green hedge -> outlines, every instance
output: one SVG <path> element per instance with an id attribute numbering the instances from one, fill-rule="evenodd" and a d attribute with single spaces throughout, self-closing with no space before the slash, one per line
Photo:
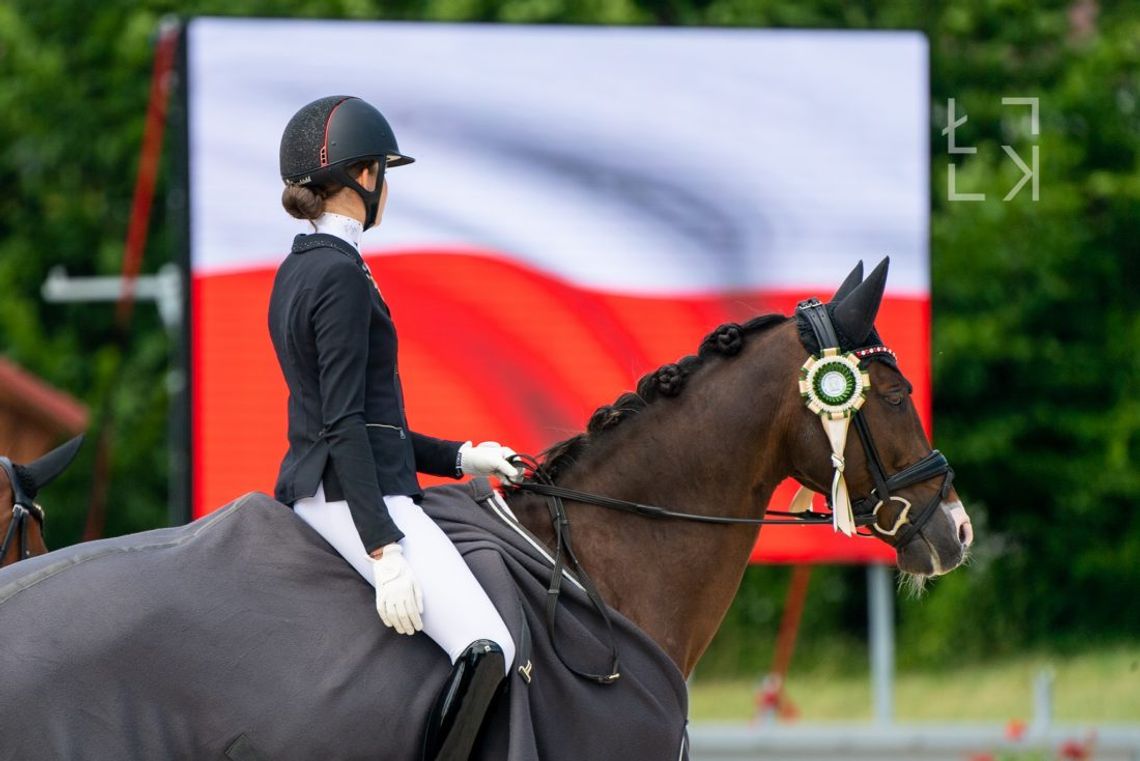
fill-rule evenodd
<path id="1" fill-rule="evenodd" d="M 75 275 L 118 273 L 147 97 L 154 31 L 166 12 L 528 22 L 670 24 L 922 29 L 932 49 L 932 217 L 936 444 L 950 456 L 980 535 L 973 565 L 933 585 L 925 599 L 900 601 L 900 651 L 915 662 L 941 662 L 950 652 L 983 655 L 1019 650 L 1029 644 L 1074 645 L 1092 638 L 1133 638 L 1140 627 L 1140 607 L 1128 603 L 1140 587 L 1140 394 L 1140 313 L 1136 289 L 1140 282 L 1140 21 L 1128 5 L 1107 3 L 1089 32 L 1081 32 L 1080 11 L 1058 2 L 976 0 L 952 3 L 719 0 L 436 0 L 384 3 L 369 0 L 200 2 L 25 0 L 0 6 L 0 160 L 5 184 L 0 209 L 0 352 L 93 405 L 98 425 L 106 395 L 116 423 L 108 531 L 119 534 L 163 524 L 166 500 L 166 361 L 170 347 L 152 307 L 139 306 L 131 339 L 119 351 L 110 306 L 43 304 L 38 292 L 51 264 L 62 263 Z M 765 669 L 789 572 L 786 568 L 752 568 L 702 668 L 711 673 Z M 865 592 L 861 568 L 820 569 L 813 582 L 799 659 L 842 661 L 864 635 Z M 58 547 L 81 536 L 93 447 L 88 446 L 71 472 L 47 496 L 51 545 Z M 1025 157 L 1031 141 L 1040 146 L 1040 201 L 1030 201 L 1028 187 L 1009 203 L 1000 200 L 1020 174 L 999 146 L 1010 143 Z M 165 168 L 144 269 L 152 272 L 171 256 L 171 236 L 162 213 L 167 193 Z M 948 156 L 941 130 L 950 96 L 969 117 L 956 142 L 979 148 L 974 156 Z M 1041 135 L 1029 137 L 1023 110 L 1001 106 L 1002 96 L 1040 97 Z M 955 161 L 959 190 L 988 193 L 984 203 L 951 203 L 947 195 L 947 165 Z"/>

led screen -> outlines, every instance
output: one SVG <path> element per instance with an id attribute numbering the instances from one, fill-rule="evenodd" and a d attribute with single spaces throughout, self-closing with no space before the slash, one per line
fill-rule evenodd
<path id="1" fill-rule="evenodd" d="M 383 110 L 412 164 L 389 171 L 390 196 L 382 225 L 363 236 L 363 252 L 395 317 L 410 425 L 424 433 L 456 439 L 495 439 L 532 454 L 582 429 L 591 414 L 656 367 L 694 352 L 702 336 L 719 324 L 774 311 L 790 313 L 797 301 L 812 294 L 826 298 L 856 261 L 892 256 L 891 279 L 877 325 L 915 387 L 915 400 L 929 429 L 928 82 L 926 41 L 920 34 L 439 24 L 197 18 L 189 26 L 187 55 L 191 225 L 193 512 L 197 517 L 252 489 L 271 493 L 286 441 L 286 392 L 267 332 L 267 305 L 274 272 L 305 225 L 281 209 L 277 149 L 284 124 L 301 105 L 326 94 L 356 94 Z M 882 543 L 833 535 L 829 528 L 765 528 L 753 559 L 779 562 L 886 560 L 893 555 Z M 786 505 L 793 488 L 785 483 L 771 507 Z"/>

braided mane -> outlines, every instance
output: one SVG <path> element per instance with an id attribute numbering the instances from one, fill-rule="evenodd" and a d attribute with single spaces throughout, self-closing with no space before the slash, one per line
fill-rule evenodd
<path id="1" fill-rule="evenodd" d="M 689 376 L 706 362 L 710 355 L 733 357 L 740 352 L 747 337 L 763 332 L 790 319 L 782 315 L 772 314 L 756 317 L 742 324 L 725 322 L 703 338 L 696 355 L 688 355 L 674 363 L 666 364 L 640 378 L 634 392 L 623 393 L 612 404 L 600 406 L 591 416 L 584 432 L 552 445 L 541 454 L 543 472 L 554 480 L 587 449 L 594 440 L 661 397 L 675 397 L 681 393 Z"/>

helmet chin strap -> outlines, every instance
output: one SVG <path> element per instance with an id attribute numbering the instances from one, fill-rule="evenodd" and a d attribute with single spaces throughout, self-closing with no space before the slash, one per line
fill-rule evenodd
<path id="1" fill-rule="evenodd" d="M 331 168 L 333 177 L 343 185 L 349 187 L 361 198 L 365 208 L 365 218 L 363 222 L 363 230 L 367 230 L 375 224 L 379 209 L 380 199 L 382 193 L 385 167 L 383 162 L 379 162 L 379 169 L 375 189 L 370 192 L 361 185 L 348 173 L 342 164 Z"/>

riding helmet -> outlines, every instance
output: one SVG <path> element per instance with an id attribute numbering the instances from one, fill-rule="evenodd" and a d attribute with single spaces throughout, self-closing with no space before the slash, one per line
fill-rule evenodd
<path id="1" fill-rule="evenodd" d="M 366 209 L 365 229 L 371 227 L 377 216 L 384 172 L 387 167 L 412 163 L 415 159 L 400 153 L 393 131 L 384 116 L 374 107 L 357 97 L 340 95 L 320 98 L 302 107 L 286 125 L 280 144 L 280 170 L 285 184 L 321 187 L 334 183 L 350 187 L 361 197 Z M 375 190 L 369 192 L 348 174 L 347 167 L 358 160 L 378 160 L 380 168 Z"/>

